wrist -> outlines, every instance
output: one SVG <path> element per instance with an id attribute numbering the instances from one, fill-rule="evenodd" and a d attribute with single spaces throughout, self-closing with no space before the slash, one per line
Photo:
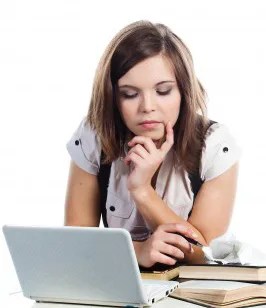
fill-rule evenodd
<path id="1" fill-rule="evenodd" d="M 130 193 L 134 200 L 136 198 L 140 198 L 142 199 L 148 196 L 151 192 L 155 192 L 154 191 L 153 187 L 149 184 L 145 185 L 144 185 L 140 187 L 134 188 L 129 190 Z"/>
<path id="2" fill-rule="evenodd" d="M 133 244 L 137 260 L 139 265 L 141 265 L 140 257 L 141 255 L 142 248 L 143 242 L 135 241 L 133 241 Z"/>

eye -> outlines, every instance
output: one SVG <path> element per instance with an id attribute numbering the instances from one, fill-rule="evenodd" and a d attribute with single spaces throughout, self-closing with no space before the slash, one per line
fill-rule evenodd
<path id="1" fill-rule="evenodd" d="M 138 93 L 137 92 L 131 93 L 124 92 L 120 92 L 120 97 L 127 99 L 132 99 L 136 97 L 137 97 Z"/>
<path id="2" fill-rule="evenodd" d="M 161 95 L 162 96 L 170 94 L 170 93 L 172 89 L 171 88 L 163 91 L 156 90 L 157 94 Z"/>

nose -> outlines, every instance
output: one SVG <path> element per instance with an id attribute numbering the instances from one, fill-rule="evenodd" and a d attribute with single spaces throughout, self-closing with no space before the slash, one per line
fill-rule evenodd
<path id="1" fill-rule="evenodd" d="M 155 111 L 156 107 L 156 105 L 155 98 L 149 93 L 145 94 L 143 94 L 142 99 L 140 105 L 140 111 L 145 113 L 149 113 L 150 112 Z"/>

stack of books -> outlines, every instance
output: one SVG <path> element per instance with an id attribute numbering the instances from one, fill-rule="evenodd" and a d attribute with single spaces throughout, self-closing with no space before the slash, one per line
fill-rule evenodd
<path id="1" fill-rule="evenodd" d="M 258 266 L 235 264 L 228 264 L 224 265 L 214 264 L 205 264 L 203 265 L 184 265 L 179 267 L 179 278 L 189 280 L 184 282 L 180 281 L 179 287 L 172 295 L 173 297 L 209 307 L 226 307 L 230 308 L 239 307 L 247 307 L 257 305 L 266 304 L 266 266 Z"/>
<path id="2" fill-rule="evenodd" d="M 226 307 L 230 308 L 239 307 L 250 307 L 250 306 L 266 304 L 266 266 L 247 265 L 235 264 L 228 264 L 224 265 L 209 263 L 211 264 L 189 265 L 183 265 L 161 270 L 159 269 L 150 271 L 142 269 L 142 277 L 150 279 L 176 279 L 180 281 L 179 286 L 171 296 L 172 297 L 191 302 L 204 306 L 211 307 Z"/>

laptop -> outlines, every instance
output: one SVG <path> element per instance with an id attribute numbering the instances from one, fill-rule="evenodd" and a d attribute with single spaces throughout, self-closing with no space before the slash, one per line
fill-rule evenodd
<path id="1" fill-rule="evenodd" d="M 55 227 L 10 226 L 6 225 L 3 230 L 14 265 L 24 296 L 40 302 L 48 302 L 124 306 L 150 306 L 155 302 L 167 296 L 177 288 L 178 281 L 143 280 L 140 273 L 131 237 L 128 231 L 124 229 L 116 228 L 72 227 L 67 226 Z"/>

